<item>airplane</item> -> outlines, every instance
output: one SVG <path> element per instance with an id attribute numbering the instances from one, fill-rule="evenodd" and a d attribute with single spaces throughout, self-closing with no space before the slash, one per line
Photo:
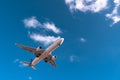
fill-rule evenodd
<path id="1" fill-rule="evenodd" d="M 22 64 L 26 65 L 34 69 L 35 70 L 36 70 L 35 65 L 42 60 L 44 60 L 47 64 L 47 62 L 51 64 L 52 66 L 56 67 L 57 66 L 54 60 L 56 59 L 56 56 L 54 56 L 51 54 L 52 52 L 53 51 L 63 43 L 64 39 L 65 38 L 60 38 L 57 40 L 52 44 L 45 50 L 43 50 L 41 46 L 40 46 L 36 48 L 34 48 L 26 46 L 19 44 L 17 44 L 15 45 L 21 48 L 30 52 L 34 53 L 35 57 L 35 59 L 34 60 L 30 59 L 32 60 L 28 63 L 29 62 L 22 62 Z"/>

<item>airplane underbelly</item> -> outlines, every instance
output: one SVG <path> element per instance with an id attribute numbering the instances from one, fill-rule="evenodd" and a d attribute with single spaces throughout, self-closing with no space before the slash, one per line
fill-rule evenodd
<path id="1" fill-rule="evenodd" d="M 37 57 L 32 61 L 32 65 L 38 64 L 37 63 L 45 58 L 51 54 L 47 51 L 44 51 L 42 55 L 41 53 L 41 56 Z"/>
<path id="2" fill-rule="evenodd" d="M 59 47 L 63 40 L 63 38 L 61 41 L 61 39 L 57 41 L 47 48 L 40 56 L 36 58 L 32 61 L 32 65 L 38 64 L 37 63 L 45 58 L 50 55 L 52 51 L 58 47 Z"/>

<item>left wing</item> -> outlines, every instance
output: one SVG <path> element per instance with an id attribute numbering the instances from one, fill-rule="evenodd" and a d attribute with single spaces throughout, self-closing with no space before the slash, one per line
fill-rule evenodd
<path id="1" fill-rule="evenodd" d="M 17 44 L 15 45 L 21 48 L 30 52 L 35 52 L 36 50 L 37 49 L 26 46 L 19 44 Z"/>

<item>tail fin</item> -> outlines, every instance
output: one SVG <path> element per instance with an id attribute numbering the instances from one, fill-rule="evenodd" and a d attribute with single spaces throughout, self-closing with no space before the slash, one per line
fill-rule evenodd
<path id="1" fill-rule="evenodd" d="M 36 70 L 35 66 L 30 64 L 32 63 L 30 62 L 31 63 L 26 62 L 22 62 L 22 64 L 30 67 L 35 70 Z"/>

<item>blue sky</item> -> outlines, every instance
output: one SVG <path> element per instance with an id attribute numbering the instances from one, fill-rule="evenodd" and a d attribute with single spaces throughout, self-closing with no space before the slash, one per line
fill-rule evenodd
<path id="1" fill-rule="evenodd" d="M 1 63 L 0 70 L 0 79 L 3 80 L 60 80 L 77 80 L 75 79 L 84 80 L 120 80 L 120 23 L 120 0 L 22 0 L 18 1 L 6 0 L 0 0 L 0 35 L 1 37 L 0 42 L 1 46 L 0 53 L 0 59 Z M 35 71 L 28 67 L 21 66 L 21 61 L 30 61 L 30 59 L 34 59 L 34 55 L 28 52 L 17 47 L 13 44 L 18 43 L 32 47 L 36 47 L 41 46 L 45 49 L 53 42 L 62 36 L 65 39 L 62 45 L 52 53 L 57 56 L 56 62 L 58 66 L 57 68 L 52 67 L 51 65 L 47 64 L 42 61 L 36 65 L 37 70 Z"/>

